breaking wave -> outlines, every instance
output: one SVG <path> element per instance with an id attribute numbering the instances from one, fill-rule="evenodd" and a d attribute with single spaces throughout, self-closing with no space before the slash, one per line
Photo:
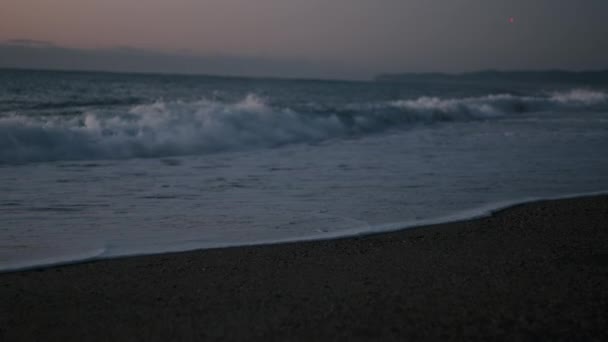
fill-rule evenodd
<path id="1" fill-rule="evenodd" d="M 328 139 L 375 133 L 412 125 L 451 121 L 489 120 L 525 112 L 576 110 L 605 110 L 608 103 L 608 95 L 604 92 L 576 89 L 571 91 L 532 97 L 501 94 L 478 97 L 445 99 L 436 97 L 430 97 L 371 104 L 352 104 L 337 108 L 299 108 L 275 107 L 256 95 L 250 94 L 241 100 L 233 103 L 205 100 L 191 102 L 177 101 L 158 101 L 154 103 L 134 106 L 124 112 L 90 111 L 73 117 L 24 115 L 16 112 L 0 117 L 0 163 L 17 163 L 37 161 L 90 159 L 114 159 L 212 153 L 220 151 L 279 146 L 294 143 L 323 141 Z"/>
<path id="2" fill-rule="evenodd" d="M 487 117 L 504 116 L 510 114 L 529 112 L 556 111 L 579 109 L 589 110 L 598 109 L 605 109 L 608 102 L 608 94 L 603 92 L 580 89 L 575 89 L 565 92 L 555 92 L 543 97 L 519 96 L 508 94 L 487 95 L 487 96 L 456 99 L 444 99 L 436 97 L 423 97 L 412 100 L 403 100 L 391 102 L 394 106 L 419 113 L 442 113 L 452 115 L 458 114 L 476 117 Z"/>

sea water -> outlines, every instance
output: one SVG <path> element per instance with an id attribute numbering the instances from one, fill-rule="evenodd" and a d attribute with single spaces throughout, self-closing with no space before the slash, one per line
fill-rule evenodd
<path id="1" fill-rule="evenodd" d="M 530 82 L 522 83 L 487 80 L 465 81 L 357 82 L 223 78 L 219 77 L 0 70 L 0 271 L 91 259 L 194 249 L 331 238 L 391 230 L 435 222 L 472 217 L 502 206 L 536 198 L 547 198 L 608 190 L 608 89 L 603 84 Z"/>

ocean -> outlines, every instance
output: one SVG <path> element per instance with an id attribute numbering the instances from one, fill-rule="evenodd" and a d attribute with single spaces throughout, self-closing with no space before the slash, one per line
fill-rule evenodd
<path id="1" fill-rule="evenodd" d="M 5 271 L 94 259 L 185 250 L 333 238 L 380 232 L 434 223 L 471 218 L 520 202 L 608 191 L 608 83 L 530 79 L 522 82 L 491 77 L 438 79 L 419 76 L 411 80 L 341 81 L 267 79 L 141 74 L 0 70 L 0 271 Z"/>

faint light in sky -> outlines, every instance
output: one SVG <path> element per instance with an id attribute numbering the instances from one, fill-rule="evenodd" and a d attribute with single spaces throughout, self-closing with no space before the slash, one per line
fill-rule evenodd
<path id="1" fill-rule="evenodd" d="M 510 24 L 514 24 L 515 22 L 515 18 L 514 17 L 510 17 L 508 20 Z"/>

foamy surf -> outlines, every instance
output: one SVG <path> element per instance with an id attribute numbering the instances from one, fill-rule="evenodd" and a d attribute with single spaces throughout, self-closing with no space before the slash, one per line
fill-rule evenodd
<path id="1" fill-rule="evenodd" d="M 516 200 L 507 200 L 489 204 L 483 206 L 445 215 L 441 217 L 430 219 L 388 223 L 372 226 L 365 224 L 336 232 L 321 232 L 304 237 L 269 240 L 261 240 L 244 242 L 225 242 L 213 244 L 202 240 L 191 240 L 170 244 L 154 244 L 147 246 L 142 246 L 135 243 L 127 250 L 108 247 L 83 252 L 67 256 L 28 260 L 22 260 L 6 263 L 0 262 L 0 273 L 14 272 L 35 269 L 60 266 L 92 261 L 169 253 L 174 253 L 225 248 L 258 246 L 339 239 L 368 236 L 436 225 L 479 219 L 492 216 L 499 212 L 521 205 L 547 201 L 570 199 L 595 196 L 608 195 L 608 190 L 591 192 L 571 194 L 549 197 L 532 197 Z"/>
<path id="2" fill-rule="evenodd" d="M 608 105 L 606 88 L 578 85 L 554 87 L 550 84 L 517 86 L 496 83 L 400 84 L 207 79 L 127 75 L 114 82 L 91 74 L 73 75 L 23 72 L 21 78 L 13 75 L 15 86 L 0 90 L 0 268 L 5 271 L 124 256 L 199 249 L 337 238 L 473 218 L 515 203 L 608 189 Z M 59 81 L 69 82 L 70 87 L 57 87 Z"/>
<path id="3" fill-rule="evenodd" d="M 116 110 L 87 110 L 76 116 L 52 115 L 39 116 L 12 112 L 0 116 L 0 163 L 18 163 L 61 160 L 148 158 L 247 150 L 254 148 L 270 148 L 296 143 L 315 143 L 327 140 L 380 133 L 385 131 L 408 128 L 416 125 L 449 122 L 461 122 L 496 119 L 531 113 L 585 110 L 590 111 L 606 110 L 608 95 L 604 92 L 579 89 L 550 93 L 543 97 L 519 96 L 507 94 L 495 94 L 478 97 L 452 98 L 428 97 L 377 103 L 349 104 L 320 111 L 308 110 L 310 106 L 295 109 L 271 105 L 264 98 L 251 93 L 239 101 L 226 103 L 221 101 L 204 99 L 196 101 L 158 101 Z"/>

